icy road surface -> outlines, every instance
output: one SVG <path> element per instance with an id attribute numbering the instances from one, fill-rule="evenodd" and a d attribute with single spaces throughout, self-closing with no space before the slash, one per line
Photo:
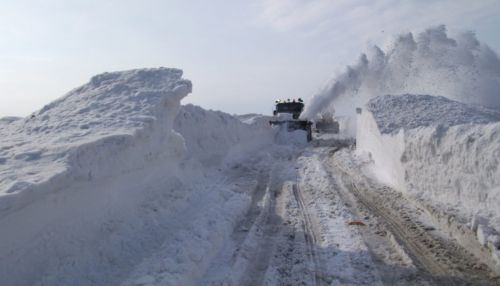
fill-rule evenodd
<path id="1" fill-rule="evenodd" d="M 483 263 L 440 230 L 426 211 L 394 191 L 373 181 L 362 174 L 354 160 L 349 144 L 320 140 L 304 149 L 284 147 L 267 154 L 267 158 L 260 157 L 248 161 L 246 165 L 236 165 L 227 174 L 226 183 L 232 182 L 243 187 L 238 191 L 251 193 L 251 207 L 234 224 L 234 229 L 227 233 L 215 230 L 222 238 L 220 249 L 206 249 L 202 245 L 194 247 L 187 256 L 181 248 L 173 249 L 169 240 L 150 257 L 142 261 L 122 284 L 125 285 L 497 285 L 497 276 Z M 191 266 L 180 267 L 173 272 L 168 266 L 167 260 L 182 263 L 192 260 Z M 189 226 L 179 224 L 171 233 L 189 231 Z M 255 179 L 253 184 L 242 184 L 251 177 Z M 200 201 L 198 212 L 203 214 L 203 202 Z M 208 253 L 212 254 L 207 262 L 203 263 Z M 196 220 L 196 213 L 189 213 Z M 204 251 L 196 252 L 197 247 Z"/>

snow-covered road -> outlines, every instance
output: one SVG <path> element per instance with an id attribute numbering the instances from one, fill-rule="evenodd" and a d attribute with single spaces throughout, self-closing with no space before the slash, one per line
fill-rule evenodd
<path id="1" fill-rule="evenodd" d="M 219 238 L 216 243 L 202 241 L 203 233 L 189 241 L 183 238 L 183 247 L 169 239 L 151 256 L 143 260 L 122 284 L 127 285 L 472 285 L 496 285 L 495 274 L 483 263 L 449 237 L 423 208 L 394 191 L 364 176 L 355 162 L 352 152 L 344 142 L 322 141 L 329 146 L 310 146 L 305 148 L 277 147 L 266 154 L 227 170 L 225 184 L 235 184 L 239 179 L 238 195 L 250 195 L 248 203 L 230 209 L 224 208 L 212 209 L 213 203 L 197 204 L 197 218 L 192 217 L 193 225 L 199 225 L 205 220 L 214 225 L 210 228 Z M 193 226 L 179 225 L 170 230 L 173 234 L 194 231 Z M 225 216 L 231 223 L 227 225 L 215 222 Z M 170 268 L 176 260 L 180 266 L 174 271 Z M 235 205 L 227 201 L 226 207 Z"/>

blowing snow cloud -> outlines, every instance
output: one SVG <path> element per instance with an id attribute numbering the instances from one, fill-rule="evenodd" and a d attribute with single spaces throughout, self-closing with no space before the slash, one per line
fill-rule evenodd
<path id="1" fill-rule="evenodd" d="M 473 32 L 464 32 L 459 34 L 454 38 L 450 38 L 447 33 L 446 27 L 444 25 L 428 29 L 415 36 L 411 33 L 398 36 L 391 48 L 385 51 L 375 45 L 367 54 L 362 54 L 356 64 L 349 66 L 321 91 L 315 95 L 304 113 L 304 117 L 313 118 L 326 111 L 332 111 L 334 107 L 338 113 L 345 115 L 353 114 L 356 107 L 361 106 L 374 96 L 389 94 L 401 94 L 405 93 L 418 94 L 441 95 L 465 103 L 481 105 L 492 108 L 500 109 L 500 61 L 496 53 L 486 45 L 479 42 Z"/>

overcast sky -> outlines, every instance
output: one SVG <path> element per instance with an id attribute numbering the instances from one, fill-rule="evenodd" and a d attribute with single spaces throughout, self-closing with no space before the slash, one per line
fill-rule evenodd
<path id="1" fill-rule="evenodd" d="M 270 113 L 274 98 L 311 97 L 335 73 L 354 61 L 370 45 L 388 46 L 395 34 L 412 31 L 417 33 L 430 26 L 446 24 L 451 36 L 455 33 L 466 30 L 475 31 L 479 40 L 487 44 L 498 53 L 500 49 L 500 1 L 486 0 L 482 1 L 460 0 L 439 1 L 423 0 L 408 1 L 390 0 L 375 1 L 369 0 L 280 0 L 234 1 L 147 0 L 138 1 L 116 0 L 46 0 L 18 1 L 0 0 L 0 117 L 10 115 L 25 116 L 76 87 L 87 82 L 91 76 L 102 72 L 136 68 L 165 66 L 184 69 L 184 77 L 193 81 L 194 92 L 184 100 L 207 108 L 234 113 Z"/>

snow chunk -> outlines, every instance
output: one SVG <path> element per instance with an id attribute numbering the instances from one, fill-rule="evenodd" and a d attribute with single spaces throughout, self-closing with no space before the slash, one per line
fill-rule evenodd
<path id="1" fill-rule="evenodd" d="M 368 109 L 373 115 L 381 133 L 395 133 L 400 129 L 413 129 L 418 127 L 431 126 L 438 126 L 449 127 L 464 124 L 484 124 L 496 121 L 500 121 L 500 112 L 479 106 L 468 105 L 439 96 L 405 94 L 403 95 L 388 95 L 376 97 L 370 100 L 367 105 Z"/>

